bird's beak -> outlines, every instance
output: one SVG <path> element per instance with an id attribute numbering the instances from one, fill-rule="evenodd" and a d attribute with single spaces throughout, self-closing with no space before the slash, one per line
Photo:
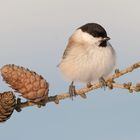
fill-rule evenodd
<path id="1" fill-rule="evenodd" d="M 111 39 L 110 37 L 107 37 L 103 38 L 103 41 L 107 41 Z"/>

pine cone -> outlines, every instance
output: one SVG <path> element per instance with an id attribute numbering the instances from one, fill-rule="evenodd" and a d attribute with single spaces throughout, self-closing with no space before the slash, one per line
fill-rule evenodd
<path id="1" fill-rule="evenodd" d="M 5 92 L 0 94 L 0 122 L 3 122 L 9 119 L 13 112 L 15 108 L 16 102 L 15 96 L 12 92 L 8 91 L 10 92 Z"/>
<path id="2" fill-rule="evenodd" d="M 15 90 L 20 93 L 23 97 L 28 99 L 34 102 L 39 102 L 45 99 L 45 101 L 48 97 L 48 91 L 49 86 L 45 79 L 43 79 L 43 77 L 34 72 L 29 70 L 22 67 L 17 66 L 13 64 L 8 64 L 10 65 L 6 65 L 1 68 L 1 73 L 3 77 L 4 80 Z"/>

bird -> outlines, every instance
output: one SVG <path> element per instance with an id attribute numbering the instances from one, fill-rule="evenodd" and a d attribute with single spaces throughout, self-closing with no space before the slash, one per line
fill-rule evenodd
<path id="1" fill-rule="evenodd" d="M 74 82 L 78 82 L 85 83 L 89 88 L 92 84 L 92 82 L 99 81 L 104 88 L 106 85 L 105 79 L 111 74 L 116 64 L 116 54 L 115 50 L 112 46 L 109 41 L 111 38 L 107 36 L 107 32 L 106 31 L 100 24 L 96 23 L 88 23 L 76 29 L 69 39 L 68 42 L 66 49 L 65 49 L 61 60 L 58 66 L 60 71 L 66 80 L 71 82 L 70 86 L 69 87 L 69 93 L 72 100 L 75 95 L 76 97 L 76 90 L 74 84 Z M 80 95 L 84 98 L 86 98 L 86 97 L 85 93 L 84 93 Z"/>

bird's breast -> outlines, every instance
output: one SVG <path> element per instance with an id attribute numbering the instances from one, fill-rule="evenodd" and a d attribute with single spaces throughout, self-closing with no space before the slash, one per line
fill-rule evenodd
<path id="1" fill-rule="evenodd" d="M 62 60 L 62 61 L 59 66 L 59 67 L 65 78 L 71 81 L 92 82 L 90 81 L 93 81 L 99 79 L 100 77 L 109 75 L 113 69 L 115 64 L 115 52 L 111 46 L 104 48 L 100 47 L 96 47 L 88 46 L 90 47 L 84 48 L 73 47 L 70 51 L 66 58 Z"/>

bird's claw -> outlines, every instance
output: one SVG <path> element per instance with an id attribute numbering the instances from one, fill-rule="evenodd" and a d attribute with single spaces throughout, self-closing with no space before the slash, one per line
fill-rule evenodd
<path id="1" fill-rule="evenodd" d="M 89 81 L 87 84 L 87 88 L 91 88 L 92 86 L 92 85 Z"/>
<path id="2" fill-rule="evenodd" d="M 69 87 L 69 91 L 70 97 L 73 101 L 73 97 L 76 96 L 77 96 L 76 90 L 74 84 L 73 86 L 73 81 Z M 85 99 L 86 98 L 86 94 L 84 93 L 83 93 L 79 95 L 81 96 L 81 97 Z"/>
<path id="3" fill-rule="evenodd" d="M 73 100 L 73 96 L 74 96 L 78 95 L 76 93 L 75 86 L 73 85 L 73 81 L 69 87 L 69 93 L 72 100 Z"/>
<path id="4" fill-rule="evenodd" d="M 107 83 L 103 77 L 102 76 L 99 80 L 100 85 L 101 83 L 101 88 L 104 88 L 105 91 L 107 84 Z"/>

